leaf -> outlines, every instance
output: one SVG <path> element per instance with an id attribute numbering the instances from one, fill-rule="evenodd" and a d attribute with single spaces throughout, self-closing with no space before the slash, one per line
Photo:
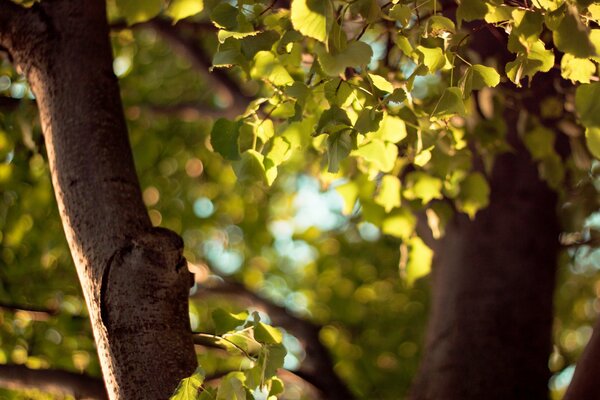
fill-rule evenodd
<path id="1" fill-rule="evenodd" d="M 260 80 L 265 79 L 277 86 L 282 86 L 294 84 L 294 80 L 272 51 L 259 51 L 254 57 L 254 64 L 251 69 L 250 74 L 252 79 Z"/>
<path id="2" fill-rule="evenodd" d="M 488 11 L 486 3 L 480 0 L 461 0 L 456 11 L 456 16 L 457 24 L 460 26 L 463 21 L 483 20 Z"/>
<path id="3" fill-rule="evenodd" d="M 498 85 L 500 81 L 500 76 L 494 68 L 489 67 L 477 64 L 476 64 L 469 67 L 459 82 L 459 87 L 462 91 L 464 96 L 467 97 L 472 90 L 480 90 L 486 87 L 494 87 Z"/>
<path id="4" fill-rule="evenodd" d="M 586 139 L 586 143 L 588 148 L 590 152 L 596 159 L 600 160 L 600 127 L 592 127 L 587 129 L 585 135 Z"/>
<path id="5" fill-rule="evenodd" d="M 563 78 L 571 80 L 572 82 L 589 83 L 591 78 L 596 72 L 596 65 L 591 61 L 586 58 L 577 58 L 568 53 L 563 55 L 561 62 L 561 74 Z"/>
<path id="6" fill-rule="evenodd" d="M 149 0 L 145 1 L 129 0 L 117 0 L 116 2 L 118 10 L 130 25 L 140 22 L 146 21 L 156 16 L 162 10 L 163 0 Z"/>
<path id="7" fill-rule="evenodd" d="M 241 154 L 241 159 L 231 164 L 239 181 L 243 183 L 264 182 L 268 182 L 266 173 L 266 169 L 263 163 L 265 159 L 263 155 L 254 150 L 248 150 Z"/>
<path id="8" fill-rule="evenodd" d="M 383 220 L 382 227 L 382 232 L 389 235 L 405 240 L 409 238 L 413 233 L 416 226 L 416 218 L 412 212 L 403 207 L 395 211 L 388 217 Z"/>
<path id="9" fill-rule="evenodd" d="M 416 280 L 430 274 L 433 255 L 433 251 L 423 242 L 421 238 L 414 236 L 408 242 L 409 249 L 408 260 L 405 273 L 405 278 L 409 286 L 412 286 Z"/>
<path id="10" fill-rule="evenodd" d="M 446 63 L 446 59 L 444 53 L 442 49 L 438 47 L 432 48 L 428 48 L 420 45 L 416 47 L 416 51 L 420 56 L 420 62 L 424 64 L 428 68 L 431 73 L 433 73 L 444 67 Z"/>
<path id="11" fill-rule="evenodd" d="M 217 335 L 221 335 L 232 330 L 237 327 L 243 325 L 246 320 L 248 316 L 248 312 L 242 312 L 237 314 L 233 314 L 226 311 L 222 309 L 218 308 L 212 312 L 212 318 L 215 325 L 215 332 Z"/>
<path id="12" fill-rule="evenodd" d="M 353 155 L 359 156 L 371 163 L 381 172 L 390 172 L 393 168 L 398 154 L 398 150 L 396 145 L 392 143 L 386 143 L 379 139 L 375 138 L 370 141 L 362 145 L 357 150 L 353 151 Z"/>
<path id="13" fill-rule="evenodd" d="M 474 172 L 469 175 L 461 182 L 459 195 L 457 199 L 457 207 L 461 212 L 465 212 L 473 220 L 478 211 L 488 206 L 489 202 L 490 188 L 484 176 L 478 172 Z"/>
<path id="14" fill-rule="evenodd" d="M 204 4 L 203 0 L 172 0 L 169 5 L 165 13 L 172 18 L 174 22 L 191 16 L 202 12 L 204 8 Z"/>
<path id="15" fill-rule="evenodd" d="M 242 123 L 241 121 L 231 121 L 224 118 L 219 118 L 213 125 L 211 132 L 211 145 L 215 151 L 222 155 L 225 159 L 232 160 L 240 160 L 240 152 L 238 140 Z"/>
<path id="16" fill-rule="evenodd" d="M 238 26 L 238 19 L 239 13 L 238 9 L 227 2 L 221 2 L 213 8 L 210 14 L 210 17 L 215 26 L 222 29 L 233 31 L 235 31 Z"/>
<path id="17" fill-rule="evenodd" d="M 282 380 L 274 376 L 271 380 L 271 386 L 269 392 L 269 396 L 276 396 L 283 393 L 284 391 L 284 385 Z"/>
<path id="18" fill-rule="evenodd" d="M 230 67 L 236 65 L 240 65 L 244 63 L 244 58 L 241 52 L 241 45 L 240 41 L 233 38 L 228 38 L 223 42 L 219 44 L 217 51 L 214 55 L 212 60 L 213 68 L 224 67 Z"/>
<path id="19" fill-rule="evenodd" d="M 224 377 L 220 383 L 219 386 L 216 398 L 216 400 L 246 400 L 246 391 L 243 383 L 246 378 L 242 372 L 231 372 Z"/>
<path id="20" fill-rule="evenodd" d="M 368 73 L 368 75 L 372 82 L 374 87 L 378 89 L 383 92 L 390 93 L 394 91 L 394 88 L 391 82 L 379 75 Z"/>
<path id="21" fill-rule="evenodd" d="M 344 206 L 342 212 L 345 216 L 351 214 L 354 209 L 358 195 L 358 188 L 356 182 L 350 181 L 335 187 L 336 192 L 343 198 Z"/>
<path id="22" fill-rule="evenodd" d="M 528 53 L 519 53 L 514 61 L 507 63 L 506 68 L 507 75 L 511 81 L 520 87 L 520 82 L 523 77 L 527 76 L 531 78 L 538 72 L 548 72 L 554 65 L 554 53 L 550 50 L 546 50 L 543 41 L 539 40 L 534 43 Z"/>
<path id="23" fill-rule="evenodd" d="M 384 111 L 383 117 L 376 132 L 372 136 L 373 138 L 377 138 L 387 142 L 398 143 L 407 137 L 406 123 L 400 118 L 395 116 L 390 115 Z"/>
<path id="24" fill-rule="evenodd" d="M 364 134 L 371 132 L 377 131 L 379 129 L 380 123 L 383 117 L 383 112 L 377 110 L 371 107 L 364 107 L 360 112 L 356 121 L 354 125 L 354 129 L 358 132 Z"/>
<path id="25" fill-rule="evenodd" d="M 366 43 L 359 41 L 355 41 L 348 44 L 348 46 L 343 50 L 335 54 L 328 52 L 324 46 L 319 44 L 315 46 L 315 52 L 318 56 L 319 64 L 325 73 L 330 76 L 335 77 L 343 74 L 346 69 L 351 67 L 358 68 L 368 65 L 370 63 L 373 52 L 371 47 Z"/>
<path id="26" fill-rule="evenodd" d="M 540 34 L 543 28 L 543 16 L 539 13 L 532 12 L 520 9 L 516 9 L 512 11 L 513 27 L 509 37 L 508 45 L 508 49 L 513 52 L 529 51 L 536 41 L 537 42 L 540 38 Z"/>
<path id="27" fill-rule="evenodd" d="M 426 31 L 429 36 L 436 37 L 445 37 L 449 34 L 453 34 L 456 32 L 456 28 L 454 22 L 448 18 L 440 15 L 434 15 L 427 19 L 426 26 Z"/>
<path id="28" fill-rule="evenodd" d="M 205 374 L 204 370 L 200 367 L 198 367 L 193 375 L 180 381 L 180 382 L 173 395 L 168 400 L 196 400 L 198 397 L 199 391 L 203 382 L 205 378 Z"/>
<path id="29" fill-rule="evenodd" d="M 442 119 L 451 117 L 455 115 L 465 115 L 466 113 L 465 107 L 464 103 L 462 99 L 462 93 L 460 89 L 456 87 L 449 87 L 451 88 L 446 88 L 435 107 L 432 113 L 432 116 Z"/>
<path id="30" fill-rule="evenodd" d="M 556 48 L 565 53 L 568 53 L 577 58 L 586 58 L 596 55 L 595 49 L 589 38 L 589 30 L 579 19 L 578 13 L 576 8 L 571 6 L 566 6 L 566 13 L 559 25 L 553 32 L 553 38 Z"/>
<path id="31" fill-rule="evenodd" d="M 410 7 L 400 4 L 396 4 L 389 10 L 389 17 L 394 20 L 400 23 L 404 27 L 406 27 L 410 21 L 412 14 Z"/>
<path id="32" fill-rule="evenodd" d="M 380 188 L 378 193 L 375 197 L 375 202 L 383 207 L 388 214 L 393 208 L 399 208 L 401 204 L 401 185 L 400 181 L 396 176 L 392 175 L 384 175 L 382 179 Z"/>
<path id="33" fill-rule="evenodd" d="M 294 29 L 300 32 L 304 35 L 318 40 L 324 44 L 327 40 L 330 29 L 333 13 L 332 6 L 329 0 L 293 0 L 291 6 L 291 19 Z"/>
<path id="34" fill-rule="evenodd" d="M 335 173 L 339 171 L 339 165 L 351 152 L 353 145 L 353 141 L 347 129 L 342 129 L 342 130 L 329 134 L 327 138 L 328 160 L 328 172 Z"/>
<path id="35" fill-rule="evenodd" d="M 254 336 L 256 340 L 262 343 L 269 344 L 281 344 L 283 339 L 283 335 L 280 330 L 276 328 L 261 322 L 254 323 Z"/>
<path id="36" fill-rule="evenodd" d="M 426 204 L 435 199 L 442 199 L 443 197 L 441 191 L 442 187 L 442 183 L 441 179 L 432 176 L 424 172 L 419 171 L 415 171 L 407 174 L 406 179 L 405 188 L 403 192 L 404 197 L 410 200 L 420 199 L 422 204 Z"/>
<path id="37" fill-rule="evenodd" d="M 524 143 L 534 160 L 540 160 L 555 153 L 554 146 L 555 136 L 552 131 L 541 126 L 539 126 L 532 131 L 525 134 L 523 138 Z"/>
<path id="38" fill-rule="evenodd" d="M 577 88 L 575 96 L 575 107 L 579 117 L 579 119 L 584 126 L 588 128 L 600 128 L 600 82 L 593 82 L 595 83 L 581 85 Z"/>
<path id="39" fill-rule="evenodd" d="M 324 111 L 321 115 L 318 123 L 316 129 L 316 133 L 319 134 L 328 133 L 339 128 L 336 127 L 343 126 L 350 127 L 352 124 L 350 119 L 347 114 L 344 110 L 337 106 L 331 106 L 330 108 Z"/>

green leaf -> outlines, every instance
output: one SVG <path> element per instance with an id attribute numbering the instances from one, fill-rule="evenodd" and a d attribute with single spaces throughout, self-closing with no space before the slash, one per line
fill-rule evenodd
<path id="1" fill-rule="evenodd" d="M 420 45 L 416 47 L 416 52 L 421 55 L 419 58 L 421 63 L 422 63 L 428 68 L 431 73 L 433 73 L 439 70 L 444 67 L 446 63 L 446 59 L 444 53 L 442 49 L 438 47 L 432 48 L 428 48 Z"/>
<path id="2" fill-rule="evenodd" d="M 353 155 L 359 156 L 371 163 L 381 172 L 390 172 L 393 168 L 398 154 L 398 150 L 396 145 L 392 143 L 387 143 L 379 139 L 375 138 L 370 141 L 360 146 L 357 150 L 353 152 Z"/>
<path id="3" fill-rule="evenodd" d="M 577 58 L 570 54 L 564 54 L 561 61 L 561 74 L 563 78 L 571 80 L 572 82 L 589 83 L 591 78 L 596 72 L 596 65 L 591 61 L 586 58 Z"/>
<path id="4" fill-rule="evenodd" d="M 271 386 L 269 392 L 269 396 L 276 396 L 283 393 L 284 391 L 284 385 L 282 380 L 274 376 L 271 380 Z"/>
<path id="5" fill-rule="evenodd" d="M 398 143 L 407 137 L 406 123 L 400 118 L 395 116 L 390 115 L 384 111 L 383 117 L 376 132 L 371 137 L 386 141 L 384 142 Z"/>
<path id="6" fill-rule="evenodd" d="M 540 13 L 532 12 L 520 9 L 516 9 L 512 11 L 513 22 L 513 27 L 509 37 L 508 45 L 508 49 L 513 52 L 529 51 L 534 44 L 540 39 L 540 34 L 543 28 L 543 17 Z"/>
<path id="7" fill-rule="evenodd" d="M 577 58 L 586 58 L 596 55 L 595 49 L 589 38 L 589 29 L 580 21 L 576 7 L 567 6 L 565 15 L 562 19 L 559 25 L 553 32 L 553 38 L 556 48 L 565 53 L 568 53 Z"/>
<path id="8" fill-rule="evenodd" d="M 119 12 L 126 20 L 128 24 L 132 24 L 149 20 L 157 15 L 162 10 L 163 0 L 149 0 L 145 1 L 129 0 L 117 0 L 116 2 Z"/>
<path id="9" fill-rule="evenodd" d="M 214 55 L 212 60 L 213 68 L 226 67 L 230 67 L 243 64 L 244 62 L 244 58 L 241 52 L 241 45 L 240 41 L 234 38 L 228 38 L 223 42 L 219 44 L 217 51 Z"/>
<path id="10" fill-rule="evenodd" d="M 215 332 L 217 335 L 221 335 L 232 330 L 237 327 L 243 325 L 246 320 L 248 316 L 248 312 L 242 312 L 237 314 L 233 314 L 226 311 L 222 309 L 218 308 L 212 312 L 212 318 L 215 325 Z"/>
<path id="11" fill-rule="evenodd" d="M 461 182 L 459 195 L 457 199 L 457 207 L 461 212 L 465 212 L 473 220 L 478 211 L 488 206 L 489 202 L 490 188 L 484 176 L 478 172 L 474 172 L 469 175 Z"/>
<path id="12" fill-rule="evenodd" d="M 554 53 L 550 50 L 546 50 L 543 41 L 539 40 L 532 45 L 529 53 L 519 53 L 514 61 L 507 63 L 506 68 L 506 73 L 510 80 L 518 86 L 521 86 L 520 82 L 523 77 L 527 76 L 531 78 L 538 72 L 548 72 L 554 65 Z"/>
<path id="13" fill-rule="evenodd" d="M 389 12 L 389 17 L 398 22 L 404 27 L 406 27 L 410 21 L 412 14 L 411 8 L 405 5 L 401 4 L 396 4 L 392 6 Z"/>
<path id="14" fill-rule="evenodd" d="M 193 375 L 180 381 L 180 382 L 174 393 L 169 400 L 197 400 L 201 386 L 204 381 L 205 377 L 205 371 L 200 367 L 198 367 Z"/>
<path id="15" fill-rule="evenodd" d="M 442 183 L 441 179 L 432 176 L 424 172 L 419 171 L 415 171 L 407 174 L 406 179 L 405 188 L 403 192 L 404 197 L 410 200 L 420 199 L 422 204 L 426 204 L 435 199 L 439 199 L 443 198 L 441 191 L 442 187 Z"/>
<path id="16" fill-rule="evenodd" d="M 419 237 L 415 236 L 408 241 L 409 250 L 408 259 L 405 274 L 405 278 L 409 286 L 412 286 L 416 280 L 430 274 L 433 256 L 433 252 Z"/>
<path id="17" fill-rule="evenodd" d="M 435 107 L 431 115 L 440 119 L 448 118 L 457 115 L 462 115 L 466 114 L 465 106 L 462 98 L 462 94 L 461 90 L 457 87 L 449 87 L 451 88 L 446 88 Z"/>
<path id="18" fill-rule="evenodd" d="M 324 44 L 327 40 L 331 25 L 333 13 L 332 5 L 329 0 L 293 0 L 291 6 L 291 19 L 294 29 L 300 32 L 304 35 L 318 40 Z"/>
<path id="19" fill-rule="evenodd" d="M 595 83 L 581 85 L 577 88 L 575 98 L 575 107 L 579 117 L 579 119 L 584 126 L 588 128 L 600 128 L 600 82 L 593 82 Z"/>
<path id="20" fill-rule="evenodd" d="M 396 176 L 392 175 L 384 175 L 382 179 L 378 194 L 375 197 L 375 202 L 383 207 L 388 214 L 393 208 L 399 208 L 401 204 L 401 182 Z"/>
<path id="21" fill-rule="evenodd" d="M 377 110 L 371 107 L 364 107 L 360 112 L 356 121 L 354 125 L 354 129 L 361 134 L 365 134 L 371 132 L 377 131 L 379 129 L 380 123 L 383 117 L 383 112 Z"/>
<path id="22" fill-rule="evenodd" d="M 256 340 L 262 343 L 269 344 L 281 344 L 283 339 L 283 335 L 280 330 L 276 328 L 261 322 L 256 322 L 254 325 L 254 336 Z"/>
<path id="23" fill-rule="evenodd" d="M 379 75 L 368 73 L 368 75 L 372 82 L 374 87 L 378 89 L 383 92 L 390 93 L 392 93 L 394 90 L 393 84 L 383 77 Z"/>
<path id="24" fill-rule="evenodd" d="M 335 130 L 338 130 L 340 126 L 350 127 L 352 123 L 345 110 L 344 110 L 337 106 L 331 106 L 330 108 L 324 111 L 321 115 L 318 123 L 316 129 L 316 134 L 329 133 Z"/>
<path id="25" fill-rule="evenodd" d="M 287 353 L 285 348 L 281 343 L 276 345 L 271 345 L 267 346 L 263 353 L 265 358 L 264 365 L 264 378 L 270 378 L 275 376 L 278 369 L 283 368 L 284 360 Z"/>
<path id="26" fill-rule="evenodd" d="M 224 377 L 220 383 L 217 394 L 216 400 L 246 400 L 246 391 L 243 383 L 246 379 L 245 375 L 241 372 L 231 372 Z"/>
<path id="27" fill-rule="evenodd" d="M 552 131 L 541 126 L 538 126 L 532 131 L 525 134 L 523 138 L 524 143 L 534 160 L 540 160 L 555 153 L 554 146 L 555 136 Z"/>
<path id="28" fill-rule="evenodd" d="M 191 16 L 202 12 L 204 8 L 204 4 L 203 0 L 172 0 L 169 5 L 165 13 L 172 18 L 173 18 L 174 22 Z"/>
<path id="29" fill-rule="evenodd" d="M 586 136 L 586 143 L 588 148 L 590 152 L 596 159 L 600 160 L 600 127 L 592 127 L 586 129 L 585 138 Z"/>
<path id="30" fill-rule="evenodd" d="M 382 232 L 384 233 L 401 239 L 406 240 L 412 235 L 416 226 L 416 218 L 412 212 L 403 207 L 395 211 L 388 217 L 383 220 L 382 227 Z"/>
<path id="31" fill-rule="evenodd" d="M 359 41 L 355 41 L 348 44 L 348 46 L 343 50 L 335 54 L 329 53 L 323 45 L 319 44 L 315 45 L 315 52 L 318 56 L 319 64 L 325 73 L 330 76 L 335 77 L 343 74 L 346 68 L 358 68 L 366 66 L 370 63 L 373 52 L 371 47 L 366 43 Z"/>
<path id="32" fill-rule="evenodd" d="M 266 170 L 264 163 L 264 156 L 256 151 L 254 150 L 248 150 L 241 154 L 241 159 L 231 164 L 239 181 L 243 183 L 266 182 L 268 183 L 271 180 L 267 179 Z"/>
<path id="33" fill-rule="evenodd" d="M 342 197 L 344 203 L 343 214 L 347 215 L 351 214 L 354 209 L 358 195 L 358 188 L 356 182 L 350 181 L 335 187 L 336 192 Z"/>
<path id="34" fill-rule="evenodd" d="M 445 37 L 449 34 L 451 35 L 456 32 L 456 28 L 454 22 L 448 18 L 440 15 L 434 15 L 427 19 L 426 26 L 426 31 L 429 36 L 436 37 Z"/>
<path id="35" fill-rule="evenodd" d="M 335 173 L 339 171 L 339 165 L 350 153 L 353 147 L 353 140 L 349 132 L 349 129 L 343 129 L 329 134 L 327 138 L 328 172 Z"/>
<path id="36" fill-rule="evenodd" d="M 494 87 L 498 85 L 500 81 L 500 76 L 494 68 L 489 67 L 477 64 L 476 64 L 469 67 L 461 79 L 458 84 L 462 91 L 464 96 L 467 97 L 472 90 L 480 90 L 486 87 Z"/>
<path id="37" fill-rule="evenodd" d="M 271 142 L 269 151 L 265 157 L 272 162 L 274 166 L 278 166 L 291 157 L 292 153 L 292 147 L 288 140 L 280 136 L 276 136 Z"/>
<path id="38" fill-rule="evenodd" d="M 254 57 L 254 64 L 250 72 L 251 78 L 257 80 L 265 79 L 277 86 L 282 86 L 294 84 L 294 80 L 278 59 L 277 56 L 270 51 L 259 51 Z"/>
<path id="39" fill-rule="evenodd" d="M 480 0 L 461 0 L 459 6 L 457 7 L 456 14 L 457 24 L 460 26 L 463 21 L 483 20 L 488 11 L 488 8 L 485 2 Z"/>
<path id="40" fill-rule="evenodd" d="M 211 132 L 211 144 L 214 150 L 220 154 L 226 159 L 231 160 L 240 160 L 240 152 L 238 140 L 242 123 L 241 121 L 231 121 L 224 118 L 219 118 L 213 125 Z"/>
<path id="41" fill-rule="evenodd" d="M 221 2 L 210 12 L 210 17 L 213 23 L 219 28 L 232 31 L 236 30 L 238 26 L 238 19 L 239 13 L 238 9 L 227 2 Z"/>

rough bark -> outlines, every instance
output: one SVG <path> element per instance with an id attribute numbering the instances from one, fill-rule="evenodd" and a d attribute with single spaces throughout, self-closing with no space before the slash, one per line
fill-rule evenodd
<path id="1" fill-rule="evenodd" d="M 111 399 L 165 399 L 171 394 L 180 379 L 193 373 L 196 362 L 189 322 L 187 296 L 192 280 L 182 257 L 182 240 L 170 231 L 152 227 L 143 204 L 129 144 L 117 80 L 112 71 L 112 58 L 104 0 L 52 0 L 39 3 L 28 9 L 18 7 L 9 1 L 1 0 L 0 5 L 0 44 L 8 49 L 16 65 L 27 77 L 37 99 L 54 188 L 64 228 L 87 304 L 107 389 Z"/>
<path id="2" fill-rule="evenodd" d="M 556 195 L 539 181 L 536 167 L 523 147 L 513 141 L 516 152 L 502 155 L 497 159 L 491 178 L 491 201 L 489 207 L 479 213 L 473 222 L 462 216 L 455 220 L 436 250 L 433 277 L 433 306 L 426 339 L 424 359 L 410 396 L 414 400 L 524 399 L 531 400 L 548 398 L 548 381 L 550 374 L 547 365 L 551 347 L 552 302 L 559 231 L 556 214 Z"/>

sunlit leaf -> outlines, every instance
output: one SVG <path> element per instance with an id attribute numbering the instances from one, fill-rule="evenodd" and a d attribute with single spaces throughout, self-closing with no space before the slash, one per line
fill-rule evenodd
<path id="1" fill-rule="evenodd" d="M 205 378 L 205 373 L 202 368 L 198 367 L 192 376 L 186 378 L 181 381 L 176 389 L 174 394 L 170 398 L 170 400 L 195 400 L 198 398 L 200 389 Z"/>
<path id="2" fill-rule="evenodd" d="M 477 171 L 467 176 L 467 178 L 461 182 L 459 195 L 457 201 L 457 206 L 459 210 L 467 214 L 472 220 L 479 210 L 485 208 L 489 203 L 490 188 L 487 181 L 483 175 Z"/>
<path id="3" fill-rule="evenodd" d="M 165 13 L 175 21 L 186 18 L 199 13 L 203 11 L 204 7 L 204 3 L 203 0 L 172 0 L 169 5 Z"/>

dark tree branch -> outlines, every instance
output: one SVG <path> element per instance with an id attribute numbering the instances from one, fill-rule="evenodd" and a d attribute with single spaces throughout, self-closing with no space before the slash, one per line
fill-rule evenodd
<path id="1" fill-rule="evenodd" d="M 180 103 L 178 104 L 166 104 L 162 105 L 156 104 L 142 104 L 133 107 L 138 107 L 155 115 L 171 116 L 186 121 L 193 121 L 205 118 L 219 118 L 221 117 L 233 119 L 239 115 L 237 111 L 230 108 L 221 109 L 203 104 L 197 103 Z"/>
<path id="2" fill-rule="evenodd" d="M 282 327 L 297 337 L 304 347 L 306 354 L 306 358 L 302 363 L 300 370 L 294 373 L 320 390 L 327 399 L 349 400 L 355 398 L 347 386 L 336 373 L 333 368 L 334 364 L 328 349 L 319 341 L 320 326 L 309 321 L 293 315 L 284 307 L 277 305 L 249 290 L 241 284 L 233 282 L 226 282 L 198 291 L 193 297 L 198 298 L 205 298 L 219 295 L 238 301 L 246 306 L 252 306 L 268 314 L 274 325 Z"/>
<path id="3" fill-rule="evenodd" d="M 10 0 L 0 0 L 0 46 L 9 49 L 12 44 L 13 37 L 17 28 L 17 24 L 25 13 L 25 9 L 19 5 Z"/>
<path id="4" fill-rule="evenodd" d="M 2 310 L 16 313 L 17 312 L 26 313 L 32 320 L 39 321 L 45 321 L 54 316 L 58 314 L 58 309 L 36 307 L 25 305 L 10 303 L 0 303 L 0 310 Z"/>
<path id="5" fill-rule="evenodd" d="M 224 103 L 228 105 L 229 112 L 236 115 L 241 114 L 252 99 L 246 96 L 241 93 L 239 85 L 225 72 L 221 70 L 216 70 L 209 72 L 213 62 L 204 49 L 192 38 L 186 37 L 179 24 L 174 25 L 170 22 L 162 19 L 153 19 L 145 25 L 154 30 L 159 34 L 171 45 L 173 50 L 189 60 L 194 67 L 202 76 L 213 91 Z"/>
<path id="6" fill-rule="evenodd" d="M 0 387 L 16 390 L 23 389 L 35 389 L 60 395 L 70 395 L 78 399 L 94 399 L 103 400 L 108 398 L 102 380 L 88 375 L 75 373 L 62 370 L 48 369 L 31 369 L 21 365 L 0 365 Z"/>

